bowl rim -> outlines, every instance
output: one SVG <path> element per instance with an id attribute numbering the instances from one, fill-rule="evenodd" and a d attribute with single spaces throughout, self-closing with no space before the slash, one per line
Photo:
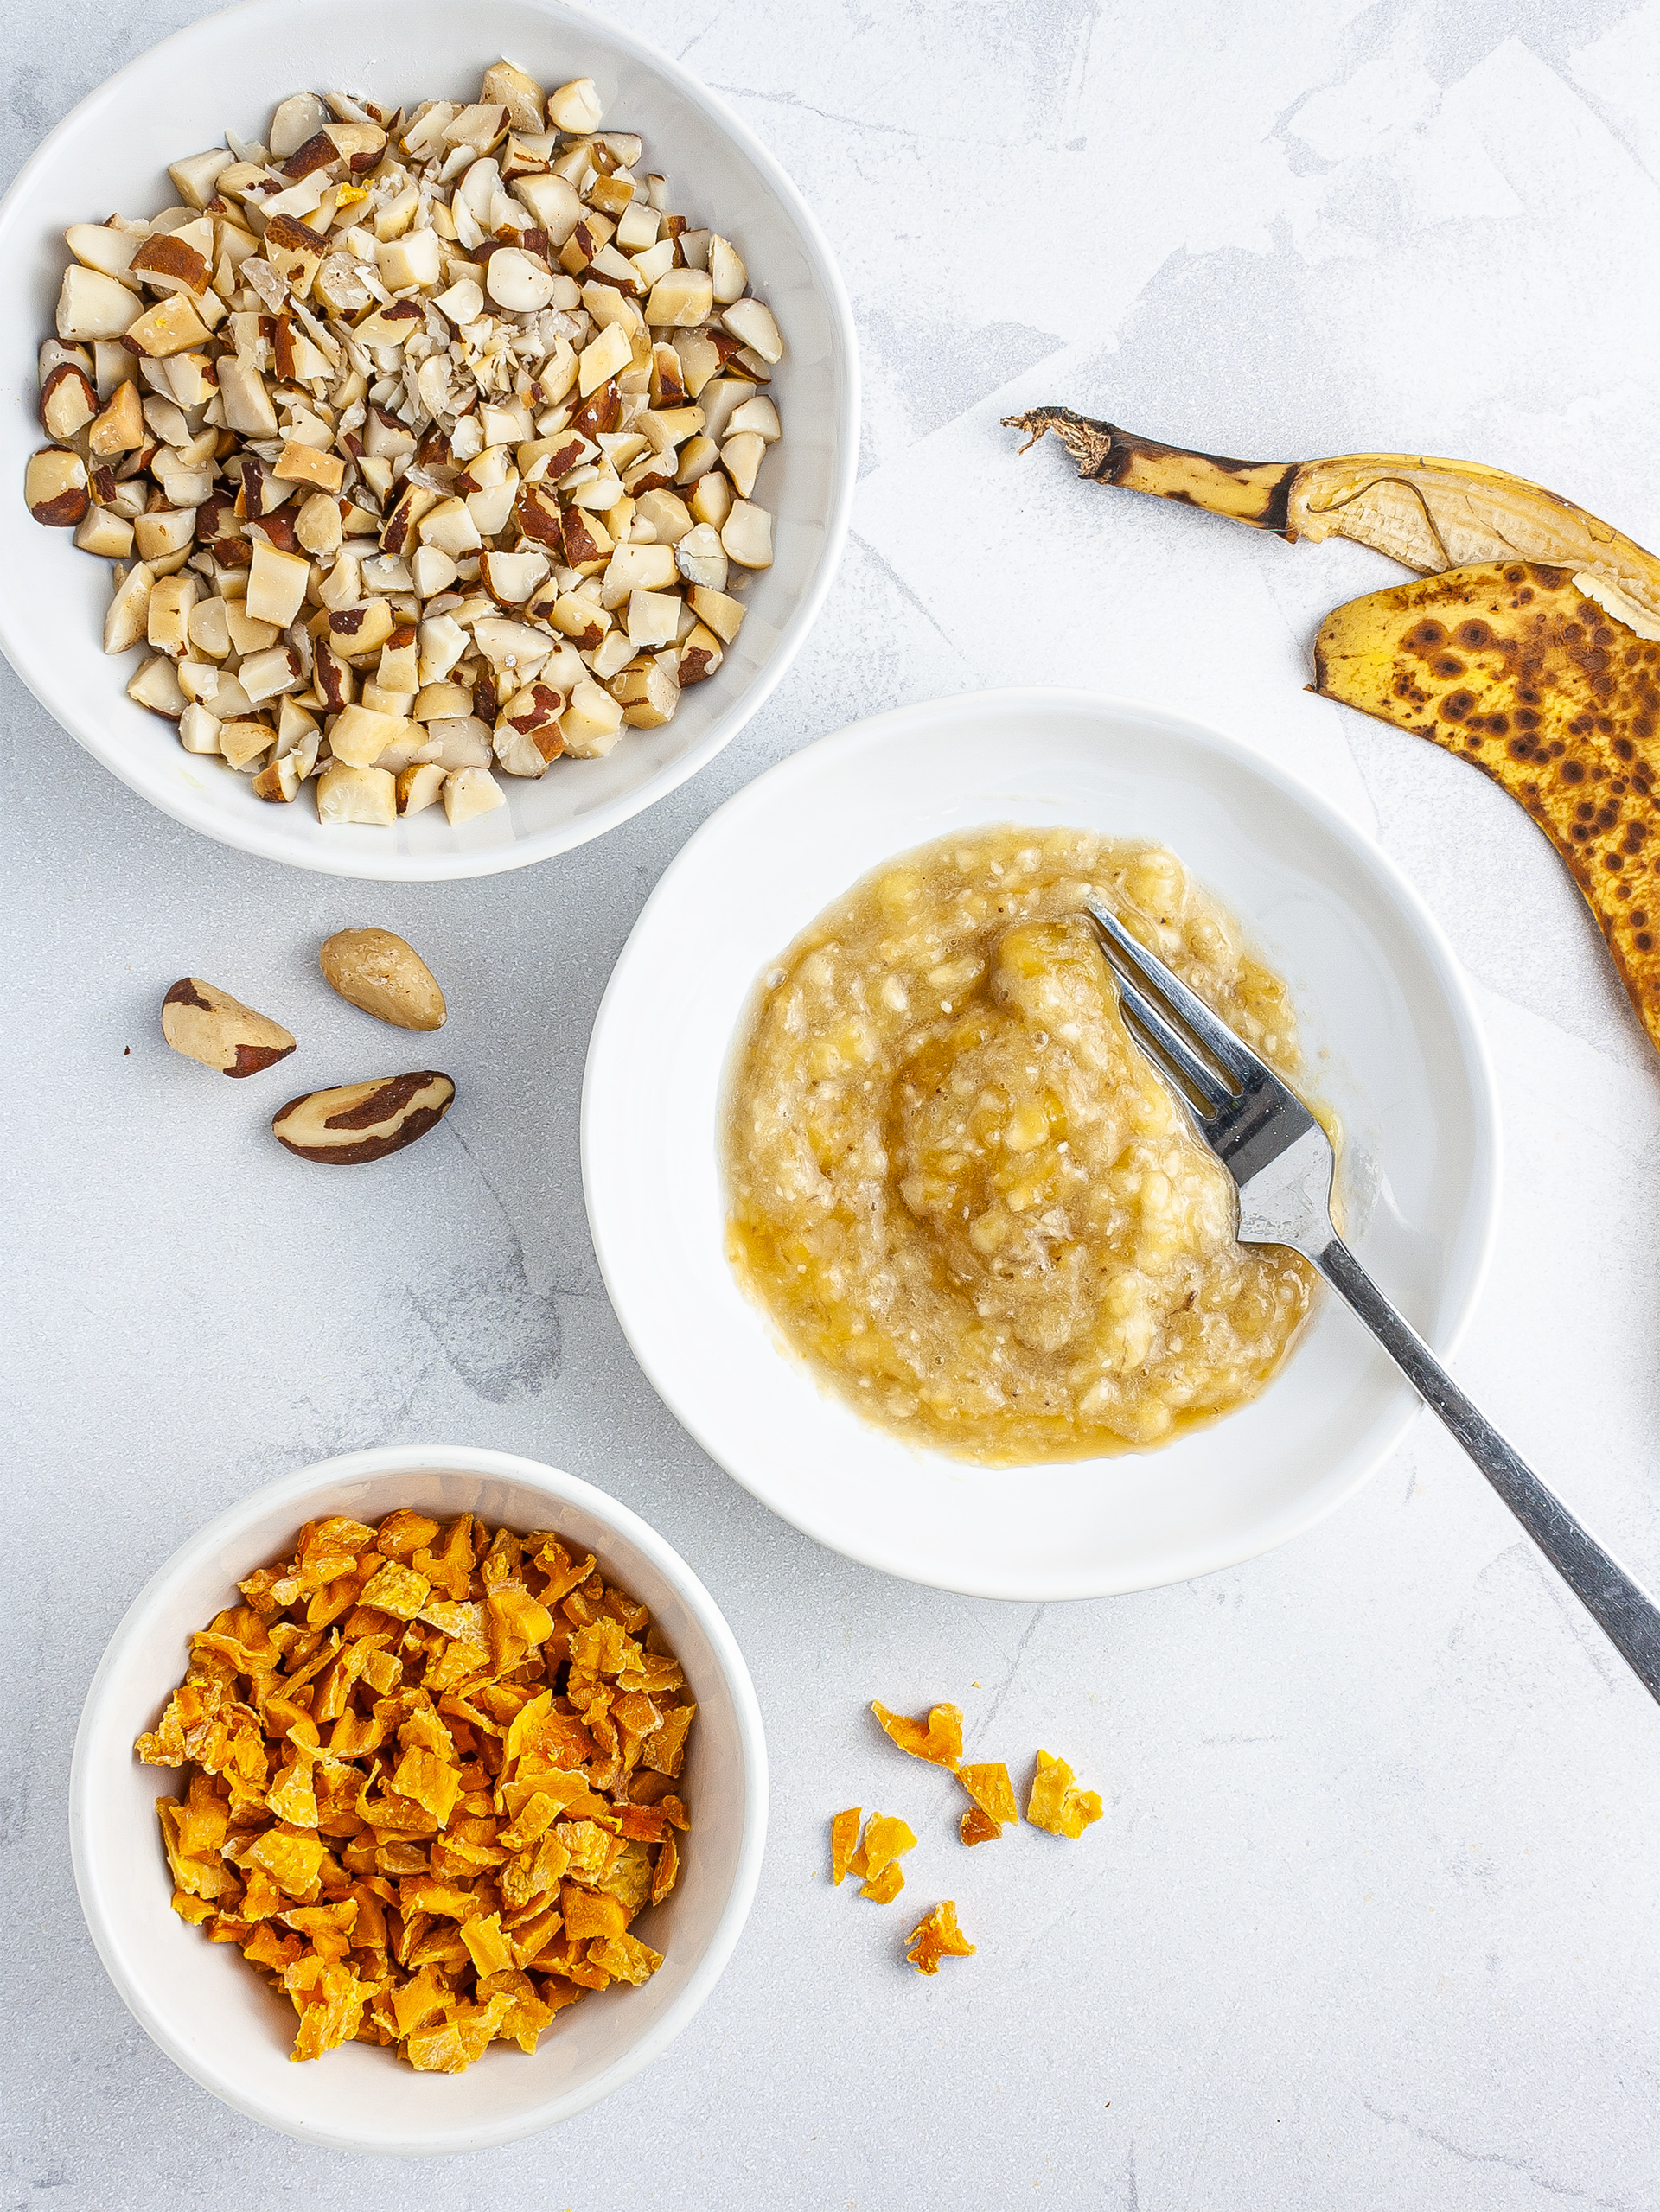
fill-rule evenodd
<path id="1" fill-rule="evenodd" d="M 1191 715 L 1133 697 L 1063 686 L 987 687 L 903 705 L 852 723 L 804 746 L 733 794 L 689 838 L 658 880 L 618 956 L 594 1021 L 584 1076 L 581 1131 L 584 1193 L 592 1242 L 613 1310 L 643 1373 L 670 1411 L 712 1460 L 771 1511 L 826 1547 L 900 1579 L 964 1596 L 1030 1603 L 1095 1598 L 1175 1584 L 1235 1567 L 1299 1538 L 1355 1496 L 1395 1449 L 1425 1408 L 1403 1381 L 1399 1407 L 1339 1488 L 1312 1495 L 1300 1511 L 1283 1514 L 1269 1540 L 1235 1539 L 1194 1545 L 1194 1564 L 1154 1584 L 1131 1579 L 1103 1587 L 1098 1573 L 1049 1579 L 1040 1588 L 993 1577 L 935 1577 L 886 1551 L 878 1538 L 862 1542 L 830 1530 L 810 1508 L 796 1509 L 730 1464 L 716 1438 L 677 1402 L 618 1294 L 616 1259 L 595 1197 L 593 1163 L 597 1075 L 653 914 L 673 897 L 680 875 L 693 867 L 703 845 L 813 774 L 819 762 L 874 743 L 892 747 L 915 728 L 993 713 L 1053 712 L 1063 717 L 1125 717 L 1165 726 L 1221 755 L 1307 813 L 1382 884 L 1412 928 L 1432 969 L 1461 1051 L 1470 1087 L 1472 1169 L 1469 1182 L 1473 1230 L 1461 1297 L 1424 1332 L 1440 1357 L 1450 1358 L 1464 1335 L 1485 1283 L 1497 1243 L 1504 1147 L 1493 1064 L 1471 986 L 1449 940 L 1424 898 L 1389 853 L 1312 786 L 1247 743 Z"/>
<path id="2" fill-rule="evenodd" d="M 88 1686 L 76 1733 L 66 1803 L 72 1861 L 81 1911 L 104 1968 L 133 2018 L 176 2065 L 221 2100 L 266 2127 L 317 2147 L 365 2155 L 425 2157 L 490 2148 L 541 2131 L 589 2108 L 642 2070 L 690 2022 L 713 1989 L 738 1941 L 757 1889 L 768 1826 L 769 1766 L 763 1722 L 749 1670 L 731 1628 L 703 1583 L 667 1539 L 630 1508 L 591 1483 L 540 1461 L 481 1447 L 407 1444 L 369 1448 L 319 1461 L 259 1488 L 215 1516 L 182 1544 L 146 1582 L 114 1629 Z M 368 1478 L 425 1472 L 470 1474 L 520 1483 L 589 1512 L 646 1557 L 674 1585 L 705 1633 L 734 1705 L 744 1774 L 744 1805 L 738 1853 L 727 1897 L 711 1937 L 681 1992 L 653 2026 L 588 2085 L 488 2124 L 450 2130 L 449 2139 L 367 2143 L 330 2130 L 297 2126 L 181 2043 L 150 1998 L 144 1979 L 129 1960 L 118 1916 L 106 1900 L 100 1877 L 100 1854 L 88 1835 L 89 1743 L 105 1693 L 179 1573 L 240 1539 L 277 1507 L 298 1504 L 318 1490 Z"/>
<path id="3" fill-rule="evenodd" d="M 259 833 L 259 818 L 225 814 L 186 786 L 155 789 L 123 748 L 107 740 L 96 723 L 67 720 L 54 701 L 43 658 L 39 667 L 32 641 L 17 631 L 3 596 L 0 594 L 0 650 L 26 687 L 62 730 L 137 794 L 165 814 L 224 845 L 310 872 L 374 882 L 457 881 L 524 868 L 595 840 L 680 787 L 736 738 L 782 681 L 815 623 L 845 552 L 859 467 L 861 382 L 857 330 L 846 288 L 826 233 L 802 193 L 776 156 L 726 102 L 666 51 L 576 0 L 513 0 L 537 13 L 584 18 L 595 35 L 667 79 L 680 95 L 737 145 L 799 231 L 836 335 L 840 357 L 840 404 L 835 422 L 836 465 L 822 547 L 807 584 L 779 628 L 778 640 L 765 666 L 691 749 L 636 788 L 571 820 L 499 847 L 424 855 L 331 851 L 325 843 L 300 853 L 275 848 Z M 205 26 L 233 18 L 271 17 L 290 34 L 306 10 L 322 12 L 333 0 L 239 0 L 155 41 L 87 94 L 46 134 L 0 198 L 0 253 L 22 224 L 39 175 L 59 150 L 123 97 L 129 80 L 169 51 L 188 65 L 188 48 Z"/>

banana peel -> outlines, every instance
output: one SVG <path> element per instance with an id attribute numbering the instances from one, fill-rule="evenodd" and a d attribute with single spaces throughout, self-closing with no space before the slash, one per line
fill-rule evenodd
<path id="1" fill-rule="evenodd" d="M 1404 455 L 1357 455 L 1297 462 L 1252 462 L 1168 445 L 1060 407 L 1045 407 L 1003 419 L 1027 434 L 1026 445 L 1052 432 L 1076 458 L 1081 475 L 1098 482 L 1183 501 L 1295 540 L 1342 536 L 1370 546 L 1422 573 L 1513 558 L 1545 563 L 1589 579 L 1583 589 L 1639 635 L 1660 641 L 1660 558 L 1561 496 L 1512 475 L 1471 462 Z"/>
<path id="2" fill-rule="evenodd" d="M 1660 647 L 1617 621 L 1564 569 L 1515 562 L 1471 565 L 1356 599 L 1327 615 L 1315 640 L 1316 692 L 1430 740 L 1481 769 L 1526 808 L 1555 844 L 1591 908 L 1650 1039 L 1660 1048 L 1660 823 L 1653 796 L 1660 779 Z"/>
<path id="3" fill-rule="evenodd" d="M 1402 455 L 1360 455 L 1300 462 L 1256 463 L 1173 447 L 1056 406 L 1005 419 L 1031 442 L 1053 432 L 1089 480 L 1176 500 L 1296 539 L 1345 536 L 1421 572 L 1421 581 L 1359 597 L 1329 615 L 1316 638 L 1316 692 L 1437 743 L 1484 772 L 1527 809 L 1556 847 L 1591 908 L 1650 1038 L 1660 1049 L 1660 558 L 1570 501 L 1515 475 L 1468 462 Z"/>

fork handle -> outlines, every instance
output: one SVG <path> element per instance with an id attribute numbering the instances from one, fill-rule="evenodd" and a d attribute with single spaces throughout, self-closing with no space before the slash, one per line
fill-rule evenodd
<path id="1" fill-rule="evenodd" d="M 1522 1525 L 1618 1648 L 1651 1695 L 1660 1700 L 1660 1609 L 1638 1583 L 1595 1541 L 1451 1379 L 1422 1339 L 1387 1299 L 1343 1241 L 1334 1235 L 1327 1245 L 1308 1255 L 1326 1280 L 1341 1295 L 1489 1480 Z"/>

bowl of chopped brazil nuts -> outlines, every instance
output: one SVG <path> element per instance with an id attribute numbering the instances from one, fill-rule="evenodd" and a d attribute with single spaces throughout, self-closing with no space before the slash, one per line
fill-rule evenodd
<path id="1" fill-rule="evenodd" d="M 532 1461 L 474 1449 L 396 1447 L 350 1454 L 278 1480 L 218 1517 L 162 1566 L 118 1628 L 89 1690 L 76 1742 L 70 1789 L 72 1846 L 82 1908 L 105 1967 L 135 2017 L 175 2062 L 233 2107 L 297 2139 L 336 2149 L 405 2156 L 476 2150 L 530 2133 L 581 2111 L 635 2075 L 693 2017 L 730 1957 L 753 1898 L 765 1837 L 768 1770 L 760 1716 L 744 1660 L 715 1603 L 680 1556 L 635 1514 L 578 1479 Z"/>
<path id="2" fill-rule="evenodd" d="M 163 810 L 229 845 L 326 872 L 401 880 L 469 876 L 524 864 L 597 837 L 686 779 L 732 737 L 781 677 L 820 604 L 845 538 L 857 449 L 858 368 L 850 309 L 822 233 L 786 175 L 733 115 L 669 59 L 578 9 L 504 0 L 465 11 L 374 0 L 357 10 L 259 0 L 181 31 L 106 83 L 51 133 L 0 205 L 0 271 L 14 300 L 0 462 L 9 585 L 0 598 L 0 644 L 24 681 L 84 747 Z"/>

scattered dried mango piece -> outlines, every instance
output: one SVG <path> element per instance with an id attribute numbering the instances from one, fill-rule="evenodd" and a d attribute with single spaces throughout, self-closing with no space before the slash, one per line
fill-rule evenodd
<path id="1" fill-rule="evenodd" d="M 846 1877 L 857 1845 L 863 1807 L 852 1807 L 833 1815 L 831 1825 L 831 1857 L 833 1885 L 840 1886 Z"/>
<path id="2" fill-rule="evenodd" d="M 872 1814 L 866 1824 L 858 1860 L 852 1870 L 875 1878 L 891 1863 L 916 1846 L 917 1839 L 907 1823 L 896 1816 Z"/>
<path id="3" fill-rule="evenodd" d="M 965 1845 L 974 1845 L 984 1841 L 999 1839 L 1002 1833 L 1002 1825 L 992 1818 L 979 1807 L 975 1806 L 964 1811 L 960 1819 L 959 1829 L 961 1839 Z"/>
<path id="4" fill-rule="evenodd" d="M 1018 1823 L 1020 1817 L 1007 1766 L 1001 1762 L 959 1766 L 958 1777 L 978 1808 L 998 1825 Z"/>
<path id="5" fill-rule="evenodd" d="M 1085 1826 L 1101 1818 L 1102 1803 L 1098 1793 L 1077 1789 L 1070 1766 L 1040 1749 L 1025 1814 L 1026 1821 L 1048 1832 L 1073 1839 L 1079 1839 Z"/>
<path id="6" fill-rule="evenodd" d="M 155 1729 L 134 1746 L 141 1760 L 183 1769 L 179 1794 L 156 1801 L 175 1909 L 213 1941 L 229 1942 L 291 1999 L 299 2018 L 292 2056 L 307 2060 L 354 2039 L 398 2049 L 418 2071 L 461 2071 L 497 2038 L 531 2050 L 555 2016 L 591 1989 L 645 1981 L 662 1960 L 630 1924 L 674 1889 L 688 1814 L 677 1788 L 695 1717 L 683 1674 L 641 1603 L 607 1583 L 591 1556 L 573 1560 L 559 1541 L 400 1510 L 374 1527 L 335 1515 L 300 1530 L 290 1557 L 246 1578 L 239 1598 L 190 1639 L 188 1669 Z"/>
<path id="7" fill-rule="evenodd" d="M 925 1722 L 892 1712 L 878 1701 L 872 1701 L 872 1710 L 884 1731 L 903 1751 L 929 1763 L 954 1769 L 961 1758 L 962 1748 L 962 1712 L 953 1704 L 938 1704 L 931 1709 Z"/>
<path id="8" fill-rule="evenodd" d="M 874 1902 L 884 1904 L 892 1901 L 904 1886 L 904 1875 L 897 1858 L 889 1861 L 878 1874 L 862 1883 L 859 1895 Z"/>
<path id="9" fill-rule="evenodd" d="M 906 1953 L 907 1960 L 922 1973 L 936 1974 L 941 1957 L 974 1955 L 977 1947 L 966 1939 L 957 1924 L 954 1901 L 943 1901 L 911 1931 Z"/>

